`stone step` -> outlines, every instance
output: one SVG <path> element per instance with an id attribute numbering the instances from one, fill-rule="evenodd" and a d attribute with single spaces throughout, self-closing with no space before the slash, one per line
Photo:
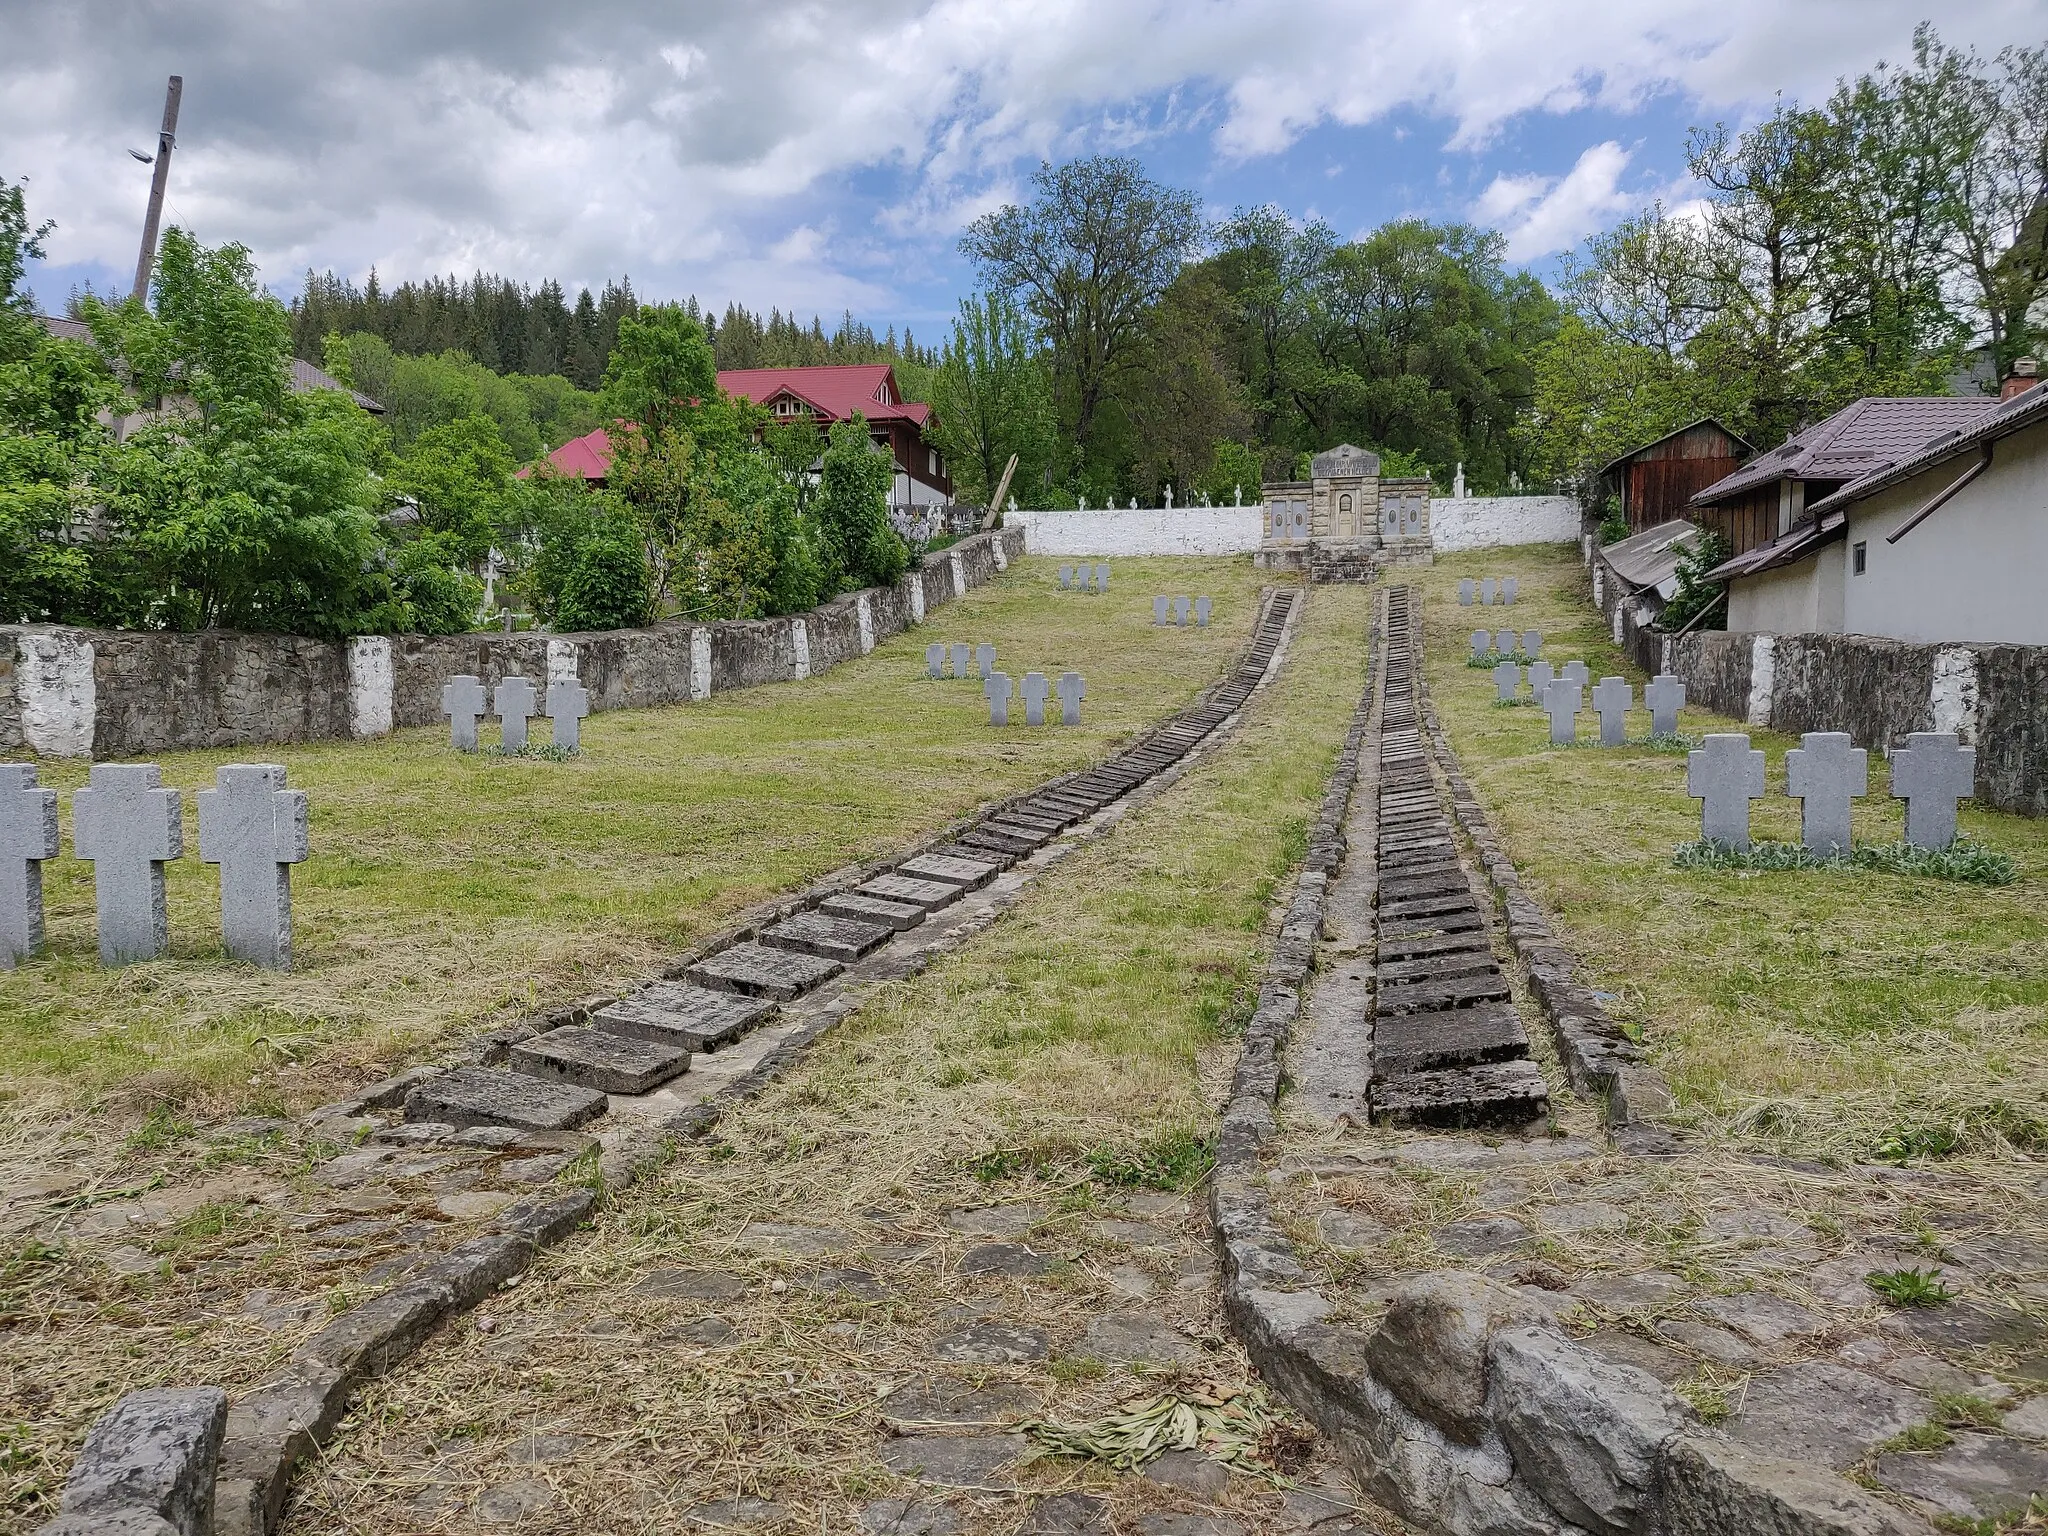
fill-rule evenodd
<path id="1" fill-rule="evenodd" d="M 1469 884 L 1461 868 L 1452 866 L 1435 873 L 1418 875 L 1392 874 L 1380 883 L 1380 901 L 1383 906 L 1428 898 L 1469 894 Z"/>
<path id="2" fill-rule="evenodd" d="M 1053 840 L 1060 829 L 1034 817 L 1027 817 L 1013 813 L 1005 813 L 988 820 L 978 829 L 1027 842 L 1035 848 Z"/>
<path id="3" fill-rule="evenodd" d="M 899 931 L 905 931 L 922 923 L 928 910 L 923 906 L 845 891 L 825 898 L 818 909 L 832 915 L 885 924 Z"/>
<path id="4" fill-rule="evenodd" d="M 938 910 L 958 900 L 963 892 L 959 886 L 945 882 L 916 879 L 896 874 L 889 874 L 874 878 L 857 887 L 853 893 L 920 907 L 927 912 Z"/>
<path id="5" fill-rule="evenodd" d="M 1474 904 L 1434 915 L 1404 916 L 1381 911 L 1377 929 L 1384 939 L 1413 935 L 1434 936 L 1459 934 L 1484 931 L 1485 923 L 1479 908 Z"/>
<path id="6" fill-rule="evenodd" d="M 570 1130 L 600 1117 L 608 1107 L 605 1094 L 593 1090 L 483 1067 L 458 1067 L 415 1086 L 407 1096 L 404 1113 L 407 1122 L 427 1122 L 457 1126 L 503 1125 L 525 1130 Z"/>
<path id="7" fill-rule="evenodd" d="M 1443 895 L 1389 900 L 1382 898 L 1379 909 L 1383 920 L 1397 920 L 1417 918 L 1431 918 L 1469 911 L 1476 913 L 1478 909 L 1475 899 L 1467 891 Z"/>
<path id="8" fill-rule="evenodd" d="M 968 890 L 978 889 L 986 885 L 1001 872 L 1002 865 L 991 860 L 954 858 L 936 854 L 927 854 L 904 861 L 896 866 L 898 873 L 911 878 L 943 882 Z"/>
<path id="9" fill-rule="evenodd" d="M 1377 948 L 1377 959 L 1383 969 L 1390 962 L 1396 963 L 1425 956 L 1445 955 L 1479 950 L 1492 957 L 1491 941 L 1483 929 L 1456 933 L 1432 933 L 1382 937 Z"/>
<path id="10" fill-rule="evenodd" d="M 955 847 L 998 853 L 1010 860 L 1034 852 L 1039 843 L 1031 838 L 1014 836 L 985 825 L 962 834 Z"/>
<path id="11" fill-rule="evenodd" d="M 508 1061 L 512 1071 L 543 1080 L 568 1083 L 609 1094 L 642 1095 L 689 1068 L 691 1049 L 579 1026 L 562 1026 L 511 1047 Z"/>
<path id="12" fill-rule="evenodd" d="M 1374 1081 L 1397 1077 L 1412 1072 L 1523 1058 L 1529 1051 L 1526 1031 L 1514 1009 L 1502 1002 L 1474 1007 L 1378 1018 L 1373 1025 L 1372 1070 Z"/>
<path id="13" fill-rule="evenodd" d="M 788 1002 L 841 973 L 845 968 L 839 962 L 750 942 L 731 947 L 693 965 L 686 972 L 687 979 L 707 988 Z"/>
<path id="14" fill-rule="evenodd" d="M 749 1030 L 773 1017 L 779 1009 L 775 1002 L 676 982 L 660 982 L 596 1010 L 591 1016 L 591 1027 L 613 1034 L 685 1048 L 695 1052 L 707 1052 L 736 1041 Z"/>
<path id="15" fill-rule="evenodd" d="M 1377 992 L 1375 1010 L 1380 1018 L 1434 1010 L 1464 1010 L 1483 1003 L 1504 1002 L 1511 993 L 1506 978 L 1495 968 L 1491 973 L 1389 983 L 1383 981 Z"/>
<path id="16" fill-rule="evenodd" d="M 758 938 L 766 946 L 848 963 L 859 959 L 888 942 L 896 930 L 890 926 L 861 919 L 814 911 L 798 914 L 763 931 Z"/>
<path id="17" fill-rule="evenodd" d="M 1016 808 L 995 813 L 986 824 L 990 826 L 1015 826 L 1044 832 L 1048 838 L 1055 836 L 1066 825 L 1064 821 Z"/>
<path id="18" fill-rule="evenodd" d="M 1024 853 L 975 844 L 971 845 L 962 840 L 935 846 L 927 851 L 928 855 L 992 863 L 1005 870 L 1019 860 Z M 975 833 L 964 834 L 972 837 Z"/>
<path id="19" fill-rule="evenodd" d="M 1548 1110 L 1548 1093 L 1540 1072 L 1532 1062 L 1517 1060 L 1447 1070 L 1417 1072 L 1373 1084 L 1370 1093 L 1371 1114 L 1375 1123 L 1445 1130 L 1519 1126 L 1542 1117 Z"/>
<path id="20" fill-rule="evenodd" d="M 1459 977 L 1498 974 L 1499 968 L 1490 948 L 1482 944 L 1459 951 L 1430 953 L 1408 959 L 1390 960 L 1382 957 L 1376 969 L 1379 986 L 1387 987 L 1431 980 L 1446 980 Z"/>

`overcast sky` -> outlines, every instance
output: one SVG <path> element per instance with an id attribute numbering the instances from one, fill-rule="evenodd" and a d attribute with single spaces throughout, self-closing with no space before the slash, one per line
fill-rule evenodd
<path id="1" fill-rule="evenodd" d="M 1929 0 L 907 0 L 536 4 L 536 0 L 0 0 L 0 176 L 27 178 L 32 217 L 57 220 L 48 263 L 32 277 L 45 306 L 59 306 L 74 283 L 126 291 L 150 176 L 125 151 L 152 146 L 167 74 L 186 81 L 166 221 L 251 247 L 267 283 L 290 291 L 308 266 L 386 281 L 479 268 L 575 288 L 627 272 L 643 297 L 684 297 L 911 324 L 932 340 L 971 278 L 955 247 L 966 221 L 1015 195 L 1038 160 L 1106 150 L 1139 156 L 1155 175 L 1198 190 L 1213 214 L 1269 200 L 1353 234 L 1401 214 L 1473 219 L 1502 229 L 1514 259 L 1538 265 L 1655 196 L 1684 197 L 1682 145 L 1687 126 L 1766 111 L 1775 91 L 1815 100 L 1841 75 L 1904 56 Z M 1947 0 L 1935 16 L 1945 40 L 1991 50 L 2048 36 L 2041 0 Z"/>

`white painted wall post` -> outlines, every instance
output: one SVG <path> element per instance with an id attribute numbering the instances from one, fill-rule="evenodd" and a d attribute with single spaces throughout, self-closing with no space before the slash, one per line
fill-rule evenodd
<path id="1" fill-rule="evenodd" d="M 368 739 L 388 734 L 393 729 L 395 716 L 395 669 L 391 639 L 383 636 L 359 636 L 349 639 L 346 657 L 349 693 L 349 730 L 354 739 Z"/>
<path id="2" fill-rule="evenodd" d="M 1937 651 L 1933 664 L 1930 703 L 1933 732 L 1954 732 L 1962 745 L 1974 746 L 1978 740 L 1980 696 L 1980 680 L 1977 654 L 1970 649 L 1957 647 Z"/>
<path id="3" fill-rule="evenodd" d="M 920 624 L 925 620 L 926 614 L 922 568 L 912 571 L 908 578 L 911 621 L 913 625 Z"/>
<path id="4" fill-rule="evenodd" d="M 91 758 L 93 751 L 96 720 L 96 692 L 93 645 L 75 631 L 59 631 L 21 635 L 17 650 L 17 694 L 25 744 L 35 752 L 49 756 Z"/>
<path id="5" fill-rule="evenodd" d="M 792 643 L 794 654 L 794 680 L 805 680 L 811 675 L 811 661 L 807 630 L 804 619 L 792 620 Z"/>
<path id="6" fill-rule="evenodd" d="M 957 551 L 949 552 L 949 564 L 953 580 L 955 600 L 963 598 L 969 590 L 963 560 Z"/>
<path id="7" fill-rule="evenodd" d="M 1752 644 L 1752 672 L 1745 720 L 1752 728 L 1767 729 L 1770 724 L 1775 682 L 1775 636 L 1760 633 L 1754 637 Z"/>
<path id="8" fill-rule="evenodd" d="M 710 696 L 712 689 L 712 666 L 711 635 L 708 628 L 692 628 L 690 640 L 690 669 L 689 688 L 691 701 L 702 701 Z"/>
<path id="9" fill-rule="evenodd" d="M 866 592 L 861 592 L 856 599 L 856 612 L 859 634 L 859 642 L 861 653 L 865 655 L 871 652 L 875 645 L 874 627 L 870 599 Z"/>
<path id="10" fill-rule="evenodd" d="M 547 642 L 546 663 L 547 683 L 579 681 L 578 650 L 572 641 L 551 637 Z"/>

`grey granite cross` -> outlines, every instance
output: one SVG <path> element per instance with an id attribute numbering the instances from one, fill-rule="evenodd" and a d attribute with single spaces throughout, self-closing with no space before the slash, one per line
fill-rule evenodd
<path id="1" fill-rule="evenodd" d="M 965 643 L 954 643 L 950 648 L 952 675 L 956 680 L 963 680 L 969 677 L 972 663 L 971 658 L 971 647 Z"/>
<path id="2" fill-rule="evenodd" d="M 939 679 L 944 676 L 946 648 L 943 642 L 931 642 L 926 648 L 927 676 L 931 679 Z"/>
<path id="3" fill-rule="evenodd" d="M 1540 705 L 1544 700 L 1548 686 L 1556 676 L 1555 668 L 1547 661 L 1538 660 L 1531 663 L 1528 668 L 1528 678 L 1535 701 Z"/>
<path id="4" fill-rule="evenodd" d="M 1171 599 L 1165 596 L 1156 596 L 1153 601 L 1153 624 L 1158 627 L 1167 625 Z"/>
<path id="5" fill-rule="evenodd" d="M 1589 684 L 1590 674 L 1587 666 L 1582 660 L 1573 660 L 1565 663 L 1558 675 L 1565 680 L 1571 681 L 1581 688 L 1585 688 Z"/>
<path id="6" fill-rule="evenodd" d="M 1510 660 L 1504 660 L 1495 666 L 1492 673 L 1497 689 L 1497 699 L 1501 702 L 1513 702 L 1517 697 L 1522 669 L 1518 664 Z"/>
<path id="7" fill-rule="evenodd" d="M 1494 649 L 1503 656 L 1512 656 L 1517 649 L 1518 634 L 1509 628 L 1499 631 L 1495 639 Z"/>
<path id="8" fill-rule="evenodd" d="M 219 865 L 222 933 L 225 947 L 232 958 L 270 969 L 290 969 L 292 942 L 289 871 L 291 864 L 307 859 L 309 848 L 307 793 L 286 789 L 286 768 L 273 764 L 225 765 L 217 770 L 216 787 L 197 794 L 200 860 Z"/>
<path id="9" fill-rule="evenodd" d="M 1480 604 L 1484 606 L 1493 604 L 1495 600 L 1495 582 L 1493 578 L 1484 578 L 1480 583 Z"/>
<path id="10" fill-rule="evenodd" d="M 1500 587 L 1501 600 L 1503 604 L 1511 605 L 1515 602 L 1518 595 L 1518 578 L 1511 577 L 1502 579 Z"/>
<path id="11" fill-rule="evenodd" d="M 9 968 L 41 951 L 43 936 L 42 862 L 58 855 L 58 791 L 39 787 L 35 764 L 0 764 L 0 969 Z"/>
<path id="12" fill-rule="evenodd" d="M 984 680 L 984 694 L 990 709 L 990 724 L 996 726 L 1005 726 L 1009 723 L 1008 706 L 1013 690 L 1012 680 L 1006 673 L 994 672 Z"/>
<path id="13" fill-rule="evenodd" d="M 1095 569 L 1095 590 L 1099 593 L 1106 593 L 1110 580 L 1110 567 L 1108 563 L 1099 563 Z"/>
<path id="14" fill-rule="evenodd" d="M 486 713 L 486 694 L 479 678 L 474 675 L 457 675 L 444 682 L 441 698 L 442 712 L 449 718 L 451 727 L 451 746 L 461 751 L 475 751 L 477 747 L 477 724 L 479 717 Z"/>
<path id="15" fill-rule="evenodd" d="M 1062 705 L 1061 725 L 1078 725 L 1080 721 L 1080 705 L 1085 696 L 1085 683 L 1081 674 L 1071 671 L 1062 673 L 1057 686 L 1057 692 Z"/>
<path id="16" fill-rule="evenodd" d="M 1606 677 L 1591 692 L 1591 702 L 1600 719 L 1600 742 L 1603 747 L 1621 747 L 1626 742 L 1626 715 L 1633 702 L 1633 687 L 1622 677 Z"/>
<path id="17" fill-rule="evenodd" d="M 995 656 L 995 647 L 990 643 L 979 643 L 975 648 L 975 660 L 979 678 L 985 682 L 994 670 Z"/>
<path id="18" fill-rule="evenodd" d="M 1957 799 L 1974 797 L 1975 750 L 1961 746 L 1956 733 L 1920 732 L 1908 734 L 1906 747 L 1892 753 L 1890 786 L 1893 796 L 1907 800 L 1905 840 L 1911 846 L 1927 849 L 1944 849 L 1957 837 Z"/>
<path id="19" fill-rule="evenodd" d="M 1807 850 L 1823 857 L 1847 854 L 1851 847 L 1851 800 L 1868 793 L 1867 751 L 1853 746 L 1851 735 L 1841 732 L 1803 732 L 1800 746 L 1786 753 L 1787 793 L 1802 800 L 1802 841 Z"/>
<path id="20" fill-rule="evenodd" d="M 95 764 L 90 769 L 88 786 L 73 796 L 73 839 L 76 856 L 93 863 L 101 964 L 112 966 L 158 957 L 169 944 L 164 863 L 183 855 L 179 791 L 161 787 L 158 766 Z"/>
<path id="21" fill-rule="evenodd" d="M 1678 728 L 1678 712 L 1684 707 L 1686 696 L 1685 684 L 1672 674 L 1658 674 L 1644 689 L 1644 703 L 1652 712 L 1652 733 L 1660 736 L 1675 734 Z"/>
<path id="22" fill-rule="evenodd" d="M 1750 748 L 1747 733 L 1715 733 L 1706 735 L 1702 747 L 1688 753 L 1687 794 L 1702 801 L 1702 838 L 1706 841 L 1730 846 L 1746 851 L 1750 846 L 1750 803 L 1765 794 L 1765 753 Z"/>
<path id="23" fill-rule="evenodd" d="M 1542 645 L 1542 634 L 1534 629 L 1522 633 L 1520 640 L 1520 647 L 1523 654 L 1533 658 L 1540 653 Z"/>
<path id="24" fill-rule="evenodd" d="M 1550 682 L 1545 689 L 1542 698 L 1543 707 L 1550 720 L 1550 740 L 1553 745 L 1571 745 L 1576 739 L 1576 719 L 1581 703 L 1581 685 L 1565 679 L 1557 679 Z"/>
<path id="25" fill-rule="evenodd" d="M 1073 583 L 1073 567 L 1069 565 L 1063 565 L 1058 568 L 1058 582 L 1061 590 L 1069 590 Z"/>
<path id="26" fill-rule="evenodd" d="M 1048 692 L 1048 684 L 1044 673 L 1033 671 L 1024 675 L 1021 691 L 1026 707 L 1026 726 L 1042 726 L 1044 722 L 1044 707 Z"/>
<path id="27" fill-rule="evenodd" d="M 1483 628 L 1471 632 L 1469 639 L 1473 661 L 1481 661 L 1488 654 L 1492 646 L 1492 632 Z"/>
<path id="28" fill-rule="evenodd" d="M 1197 627 L 1206 627 L 1212 611 L 1212 599 L 1205 595 L 1196 599 L 1194 605 L 1194 614 Z"/>
<path id="29" fill-rule="evenodd" d="M 493 691 L 493 712 L 501 720 L 501 746 L 507 752 L 525 749 L 528 739 L 528 719 L 535 713 L 536 693 L 530 680 L 517 674 L 504 677 Z"/>
<path id="30" fill-rule="evenodd" d="M 1186 627 L 1191 607 L 1190 600 L 1186 595 L 1174 597 L 1174 606 L 1176 617 L 1176 624 L 1180 627 Z"/>
<path id="31" fill-rule="evenodd" d="M 1476 583 L 1474 579 L 1461 579 L 1458 586 L 1459 604 L 1468 607 L 1473 605 L 1476 591 Z"/>
<path id="32" fill-rule="evenodd" d="M 544 712 L 551 722 L 551 739 L 554 747 L 565 750 L 580 750 L 580 721 L 590 713 L 588 692 L 579 682 L 563 679 L 548 684 Z"/>

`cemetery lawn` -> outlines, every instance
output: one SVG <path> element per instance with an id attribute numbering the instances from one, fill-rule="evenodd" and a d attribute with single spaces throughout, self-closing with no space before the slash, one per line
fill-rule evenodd
<path id="1" fill-rule="evenodd" d="M 1466 667 L 1470 633 L 1483 624 L 1543 632 L 1545 660 L 1585 659 L 1593 676 L 1627 675 L 1640 696 L 1644 677 L 1613 648 L 1574 548 L 1558 545 L 1447 556 L 1413 577 L 1425 592 L 1426 678 L 1455 749 L 1506 848 L 1595 984 L 1617 995 L 1615 1016 L 1640 1029 L 1690 1119 L 1739 1141 L 1827 1155 L 1862 1156 L 2048 1146 L 2048 822 L 1962 805 L 1962 832 L 2014 859 L 2021 878 L 2004 888 L 1880 873 L 1711 871 L 1674 868 L 1674 848 L 1700 834 L 1699 804 L 1685 794 L 1686 757 L 1645 747 L 1552 749 L 1540 709 L 1496 706 L 1490 672 Z M 1752 805 L 1756 838 L 1798 841 L 1800 804 L 1785 795 L 1784 753 L 1797 739 L 1752 731 L 1768 758 L 1768 796 Z M 1903 802 L 1892 800 L 1878 744 L 1868 745 L 1870 793 L 1853 811 L 1857 843 L 1896 843 L 1903 835 Z M 1459 578 L 1518 575 L 1521 597 L 1513 608 L 1458 606 Z M 1747 727 L 1688 707 L 1679 728 L 1692 736 Z M 1630 714 L 1631 741 L 1648 734 L 1648 713 Z M 1597 738 L 1597 718 L 1581 715 L 1580 739 Z"/>
<path id="2" fill-rule="evenodd" d="M 288 1111 L 333 1097 L 446 1039 L 636 979 L 755 902 L 911 843 L 984 802 L 1093 761 L 1218 678 L 1244 647 L 1256 612 L 1259 577 L 1247 560 L 1120 560 L 1107 596 L 1058 593 L 1053 560 L 1030 559 L 863 658 L 804 682 L 740 691 L 697 704 L 594 715 L 584 722 L 582 755 L 570 762 L 453 753 L 444 728 L 402 731 L 385 740 L 164 754 L 163 783 L 184 790 L 186 857 L 170 866 L 171 954 L 160 961 L 105 972 L 96 962 L 90 867 L 73 857 L 71 793 L 85 781 L 84 763 L 43 761 L 42 781 L 62 791 L 63 854 L 45 866 L 48 954 L 0 978 L 0 1104 L 21 1139 L 41 1117 L 95 1104 L 131 1114 L 171 1104 L 192 1115 Z M 278 761 L 311 797 L 312 857 L 294 871 L 295 971 L 274 975 L 228 961 L 219 947 L 217 871 L 197 861 L 195 793 L 230 761 Z M 1080 669 L 1089 685 L 1080 728 L 991 730 L 978 684 L 924 678 L 924 645 L 933 640 L 994 641 L 1004 671 Z M 1210 593 L 1216 612 L 1207 630 L 1152 628 L 1153 591 Z"/>
<path id="3" fill-rule="evenodd" d="M 1202 1348 L 1189 1377 L 1245 1381 L 1246 1364 L 1218 1317 L 1199 1205 L 1221 1099 L 1251 1010 L 1271 899 L 1293 870 L 1366 677 L 1369 588 L 1314 589 L 1282 672 L 1233 736 L 1109 832 L 1043 873 L 1004 918 L 917 977 L 882 989 L 762 1096 L 733 1107 L 708 1140 L 680 1144 L 663 1170 L 606 1202 L 589 1233 L 541 1255 L 523 1285 L 429 1342 L 406 1368 L 369 1386 L 334 1445 L 296 1481 L 286 1531 L 412 1529 L 430 1508 L 454 1518 L 498 1487 L 529 1485 L 535 1433 L 586 1448 L 545 1468 L 548 1529 L 612 1529 L 625 1509 L 647 1530 L 692 1525 L 684 1511 L 736 1495 L 776 1501 L 790 1530 L 857 1530 L 861 1506 L 908 1490 L 883 1466 L 885 1392 L 939 1378 L 1029 1393 L 1049 1417 L 1073 1423 L 1162 1384 L 1088 1353 L 1089 1325 L 1136 1308 Z M 977 1317 L 1044 1330 L 1051 1358 L 1018 1366 L 937 1367 L 936 1341 Z M 1081 1487 L 1114 1500 L 1119 1530 L 1177 1497 L 1161 1485 L 1071 1460 L 1026 1468 L 1028 1487 Z M 993 1234 L 1043 1257 L 1035 1277 L 976 1271 L 961 1259 Z M 1279 1495 L 1247 1478 L 1217 1501 L 1253 1529 L 1273 1529 Z M 990 1505 L 963 1530 L 1013 1529 L 1016 1505 Z"/>

